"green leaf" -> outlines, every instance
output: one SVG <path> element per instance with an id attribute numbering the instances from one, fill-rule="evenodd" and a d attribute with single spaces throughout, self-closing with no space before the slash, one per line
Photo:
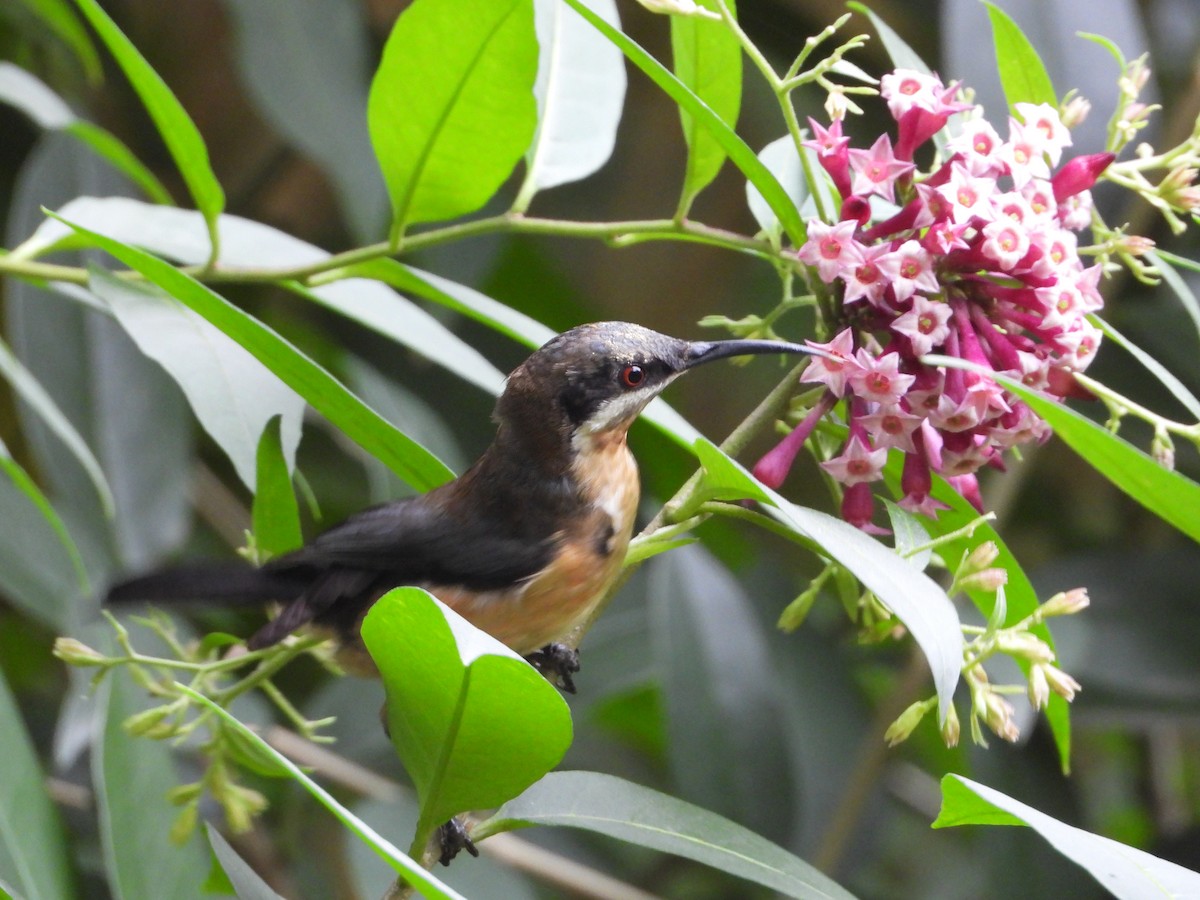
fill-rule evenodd
<path id="1" fill-rule="evenodd" d="M 710 132 L 731 161 L 756 188 L 776 215 L 793 244 L 799 246 L 805 242 L 805 227 L 792 201 L 777 179 L 748 146 L 708 105 L 650 54 L 621 31 L 613 27 L 587 8 L 583 0 L 565 0 L 613 43 L 685 111 Z"/>
<path id="2" fill-rule="evenodd" d="M 886 508 L 894 537 L 894 548 L 896 553 L 907 560 L 919 571 L 925 571 L 932 556 L 932 549 L 927 547 L 921 550 L 915 549 L 928 543 L 930 537 L 919 517 L 905 510 L 893 502 L 885 500 Z"/>
<path id="3" fill-rule="evenodd" d="M 1092 313 L 1087 320 L 1103 332 L 1106 338 L 1120 346 L 1133 356 L 1152 374 L 1163 384 L 1189 413 L 1200 421 L 1200 401 L 1181 381 L 1153 356 L 1135 344 L 1121 333 L 1110 323 Z"/>
<path id="4" fill-rule="evenodd" d="M 147 278 L 237 342 L 359 445 L 386 464 L 404 480 L 418 489 L 426 490 L 451 479 L 454 475 L 443 464 L 360 401 L 326 371 L 273 331 L 181 271 L 142 251 L 66 221 L 68 226 Z"/>
<path id="5" fill-rule="evenodd" d="M 79 550 L 64 523 L 49 500 L 24 468 L 13 458 L 6 445 L 0 440 L 0 468 L 6 473 L 13 484 L 27 497 L 53 531 L 70 561 L 77 578 L 80 592 L 87 595 L 91 590 L 87 571 Z"/>
<path id="6" fill-rule="evenodd" d="M 391 738 L 415 786 L 421 805 L 421 831 L 428 831 L 461 812 L 495 807 L 517 795 L 558 763 L 572 740 L 571 712 L 557 690 L 523 659 L 419 588 L 400 588 L 385 595 L 370 609 L 362 625 L 363 639 L 381 673 L 387 694 L 387 714 Z"/>
<path id="7" fill-rule="evenodd" d="M 942 778 L 942 810 L 932 826 L 938 828 L 969 824 L 1029 825 L 1059 852 L 1087 870 L 1104 888 L 1116 897 L 1137 900 L 1153 897 L 1173 898 L 1200 895 L 1200 874 L 1140 850 L 1062 822 L 991 788 L 955 774 L 948 774 Z"/>
<path id="8" fill-rule="evenodd" d="M 803 214 L 806 200 L 810 199 L 805 167 L 800 154 L 807 156 L 808 168 L 822 181 L 817 190 L 828 196 L 827 177 L 817 162 L 815 154 L 807 148 L 802 148 L 798 154 L 795 142 L 791 135 L 784 135 L 765 146 L 758 155 L 759 159 L 778 180 L 795 208 Z M 781 222 L 753 183 L 747 181 L 746 190 L 748 207 L 762 231 L 777 236 L 781 231 Z"/>
<path id="9" fill-rule="evenodd" d="M 103 70 L 99 56 L 85 28 L 76 15 L 68 0 L 21 0 L 27 8 L 33 11 L 63 43 L 69 47 L 79 61 L 90 84 L 97 85 L 103 81 Z"/>
<path id="10" fill-rule="evenodd" d="M 210 166 L 207 149 L 198 129 L 166 84 L 95 0 L 75 0 L 117 61 L 147 110 L 184 180 L 195 203 L 207 223 L 211 247 L 210 260 L 215 261 L 220 251 L 216 222 L 225 202 L 224 193 Z"/>
<path id="11" fill-rule="evenodd" d="M 1058 100 L 1052 82 L 1037 51 L 1012 18 L 994 4 L 985 0 L 990 20 L 999 76 L 1010 111 L 1015 111 L 1016 103 L 1047 104 L 1057 108 Z"/>
<path id="12" fill-rule="evenodd" d="M 292 482 L 291 471 L 281 440 L 281 415 L 275 415 L 267 423 L 262 432 L 257 451 L 256 487 L 252 507 L 252 519 L 256 550 L 271 556 L 278 556 L 298 548 L 303 543 L 298 504 Z"/>
<path id="13" fill-rule="evenodd" d="M 416 304 L 382 285 L 359 278 L 349 278 L 314 287 L 304 287 L 292 282 L 283 282 L 283 286 L 408 348 L 491 393 L 499 393 L 504 376 L 473 347 Z M 191 211 L 165 208 L 121 197 L 82 197 L 65 204 L 57 214 L 88 229 L 182 263 L 196 265 L 204 262 L 204 226 L 200 215 Z M 228 214 L 220 217 L 219 226 L 224 245 L 220 263 L 227 268 L 300 267 L 323 262 L 330 253 L 270 226 Z M 21 246 L 24 252 L 41 255 L 61 247 L 69 230 L 54 220 L 48 220 Z M 373 266 L 356 268 L 373 276 L 390 268 Z M 392 260 L 375 260 L 379 263 L 399 264 Z"/>
<path id="14" fill-rule="evenodd" d="M 75 896 L 69 875 L 71 869 L 62 827 L 56 810 L 45 789 L 45 778 L 38 761 L 35 749 L 1 671 L 0 674 L 0 757 L 5 761 L 0 768 L 0 883 L 8 883 L 19 889 L 28 900 L 53 900 Z"/>
<path id="15" fill-rule="evenodd" d="M 690 859 L 796 898 L 848 898 L 852 895 L 814 868 L 777 845 L 720 816 L 670 796 L 611 775 L 588 772 L 562 772 L 550 774 L 513 801 L 507 803 L 489 819 L 475 827 L 478 837 L 534 825 L 553 825 L 585 829 L 634 844 Z"/>
<path id="16" fill-rule="evenodd" d="M 528 147 L 538 120 L 533 88 L 537 70 L 538 47 L 534 30 L 532 0 L 417 0 L 400 15 L 386 44 L 371 87 L 368 103 L 368 128 L 393 204 L 392 242 L 397 244 L 409 224 L 458 217 L 477 210 L 500 188 Z"/>
<path id="17" fill-rule="evenodd" d="M 208 873 L 208 856 L 195 834 L 182 845 L 173 844 L 169 836 L 177 811 L 167 800 L 167 792 L 179 783 L 167 743 L 129 737 L 121 725 L 127 717 L 137 712 L 137 689 L 125 678 L 108 678 L 101 689 L 103 709 L 97 720 L 99 730 L 92 748 L 92 780 L 96 791 L 106 875 L 112 896 L 126 900 L 153 900 L 157 897 L 197 897 Z"/>
<path id="18" fill-rule="evenodd" d="M 304 400 L 241 345 L 180 300 L 150 285 L 118 278 L 100 269 L 91 269 L 89 287 L 104 302 L 143 353 L 160 364 L 177 382 L 201 424 L 228 456 L 246 486 L 254 491 L 258 442 L 267 422 L 275 416 L 282 418 L 284 452 L 291 468 L 300 436 Z"/>
<path id="19" fill-rule="evenodd" d="M 526 154 L 526 175 L 512 208 L 524 212 L 538 191 L 586 178 L 600 168 L 611 156 L 623 107 L 627 79 L 622 54 L 561 0 L 534 0 L 535 26 L 540 52 L 534 90 L 538 109 L 538 123 L 533 142 Z M 619 18 L 614 0 L 587 0 L 592 10 L 619 29 Z"/>
<path id="20" fill-rule="evenodd" d="M 111 518 L 114 508 L 114 501 L 111 489 L 100 465 L 85 441 L 46 391 L 4 342 L 0 339 L 0 374 L 10 385 L 17 396 L 31 408 L 78 461 L 88 476 L 101 502 L 105 515 Z"/>
<path id="21" fill-rule="evenodd" d="M 963 640 L 960 623 L 954 605 L 938 585 L 891 550 L 849 524 L 819 511 L 796 506 L 761 484 L 748 472 L 709 441 L 701 439 L 694 448 L 705 469 L 702 492 L 719 499 L 749 498 L 764 503 L 774 510 L 778 519 L 796 536 L 819 547 L 821 552 L 838 561 L 887 606 L 907 628 L 923 651 L 930 666 L 939 700 L 940 715 L 944 717 L 951 702 L 963 662 Z"/>
<path id="22" fill-rule="evenodd" d="M 261 736 L 236 719 L 227 711 L 185 685 L 177 684 L 178 689 L 219 718 L 227 729 L 238 732 L 246 741 L 255 745 L 260 754 L 273 760 L 276 765 L 303 787 L 353 834 L 380 857 L 386 861 L 425 897 L 431 900 L 466 900 L 462 896 L 439 880 L 361 821 L 307 775 L 295 764 L 264 741 Z"/>
<path id="23" fill-rule="evenodd" d="M 731 130 L 735 129 L 740 109 L 742 85 L 742 52 L 737 37 L 724 22 L 693 15 L 669 17 L 675 76 Z M 685 217 L 696 197 L 716 176 L 727 155 L 717 137 L 701 122 L 681 106 L 680 113 L 688 156 L 678 213 Z M 715 11 L 719 9 L 717 0 L 699 0 L 699 6 Z M 730 12 L 735 13 L 734 0 L 723 0 Z"/>
<path id="24" fill-rule="evenodd" d="M 1049 399 L 1008 377 L 948 357 L 929 356 L 930 363 L 975 370 L 992 378 L 1006 390 L 1021 398 L 1052 427 L 1056 435 L 1108 480 L 1146 508 L 1194 540 L 1200 543 L 1200 485 L 1175 471 L 1167 469 L 1126 441 L 1059 402 Z"/>
<path id="25" fill-rule="evenodd" d="M 205 822 L 205 829 L 212 850 L 219 864 L 235 890 L 239 900 L 283 900 L 237 853 L 211 823 Z"/>
<path id="26" fill-rule="evenodd" d="M 1180 257 L 1163 250 L 1155 250 L 1146 254 L 1147 260 L 1159 270 L 1163 280 L 1176 296 L 1192 320 L 1198 332 L 1200 332 L 1200 303 L 1188 284 L 1176 271 L 1176 267 L 1200 273 L 1200 263 L 1186 258 Z"/>
<path id="27" fill-rule="evenodd" d="M 845 6 L 868 18 L 875 29 L 895 68 L 905 68 L 930 75 L 931 70 L 919 55 L 880 17 L 864 4 L 859 2 L 849 2 Z"/>

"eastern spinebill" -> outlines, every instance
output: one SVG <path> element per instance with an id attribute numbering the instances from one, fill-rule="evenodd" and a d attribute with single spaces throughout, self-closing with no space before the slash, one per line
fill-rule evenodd
<path id="1" fill-rule="evenodd" d="M 380 595 L 399 585 L 421 586 L 468 620 L 531 661 L 567 689 L 578 666 L 571 651 L 556 643 L 597 606 L 620 572 L 634 526 L 640 491 L 638 469 L 626 442 L 627 430 L 648 403 L 681 374 L 703 363 L 740 355 L 813 352 L 800 345 L 768 340 L 683 341 L 629 323 L 609 322 L 579 326 L 550 340 L 510 373 L 494 410 L 496 437 L 479 459 L 460 477 L 422 495 L 369 508 L 324 532 L 303 547 L 256 568 L 247 564 L 206 562 L 167 568 L 113 586 L 109 603 L 194 601 L 227 605 L 282 603 L 282 611 L 248 639 L 250 649 L 266 647 L 309 623 L 333 632 L 341 642 L 341 658 L 352 668 L 373 670 L 358 634 L 363 617 Z"/>

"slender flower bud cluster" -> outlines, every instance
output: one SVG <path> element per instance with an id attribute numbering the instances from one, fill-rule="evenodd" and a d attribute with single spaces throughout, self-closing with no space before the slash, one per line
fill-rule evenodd
<path id="1" fill-rule="evenodd" d="M 1062 397 L 1073 388 L 1072 374 L 1088 367 L 1101 337 L 1085 316 L 1103 306 L 1097 286 L 1102 269 L 1081 263 L 1075 233 L 1091 224 L 1089 189 L 1114 158 L 1106 153 L 1062 159 L 1072 140 L 1057 111 L 1048 105 L 1019 104 L 1004 138 L 983 118 L 981 108 L 953 100 L 958 85 L 944 86 L 936 76 L 901 69 L 881 79 L 881 94 L 898 126 L 896 141 L 882 135 L 867 149 L 852 148 L 839 119 L 826 128 L 810 120 L 814 138 L 808 142 L 841 198 L 838 222 L 811 221 L 799 257 L 829 289 L 836 335 L 827 343 L 808 342 L 826 354 L 811 361 L 803 379 L 825 385 L 828 398 L 845 402 L 850 433 L 841 453 L 822 465 L 845 489 L 842 514 L 847 520 L 870 531 L 873 505 L 870 483 L 878 479 L 889 449 L 903 452 L 904 508 L 933 516 L 940 505 L 930 497 L 932 472 L 940 473 L 979 506 L 975 472 L 984 465 L 1001 466 L 1005 449 L 1048 436 L 1049 428 L 1024 404 L 983 373 L 932 367 L 921 360 L 927 353 L 953 356 Z M 947 158 L 929 171 L 920 171 L 913 157 L 958 112 L 967 120 L 946 145 Z M 781 445 L 762 459 L 755 473 L 767 483 L 780 483 L 808 432 Z"/>

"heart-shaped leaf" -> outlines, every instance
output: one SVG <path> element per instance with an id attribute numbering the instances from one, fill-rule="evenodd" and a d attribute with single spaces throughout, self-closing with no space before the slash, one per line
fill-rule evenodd
<path id="1" fill-rule="evenodd" d="M 427 831 L 461 812 L 498 806 L 526 789 L 559 762 L 573 738 L 570 711 L 557 690 L 523 659 L 421 589 L 400 587 L 377 601 L 363 621 L 362 636 L 385 681 L 390 736 L 417 790 L 421 808 L 419 832 Z"/>

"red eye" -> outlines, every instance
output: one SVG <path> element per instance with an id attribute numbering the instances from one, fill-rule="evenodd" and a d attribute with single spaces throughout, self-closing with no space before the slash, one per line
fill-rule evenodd
<path id="1" fill-rule="evenodd" d="M 635 388 L 643 382 L 645 378 L 645 372 L 643 368 L 637 365 L 627 365 L 622 370 L 620 376 L 621 383 L 628 388 Z"/>

